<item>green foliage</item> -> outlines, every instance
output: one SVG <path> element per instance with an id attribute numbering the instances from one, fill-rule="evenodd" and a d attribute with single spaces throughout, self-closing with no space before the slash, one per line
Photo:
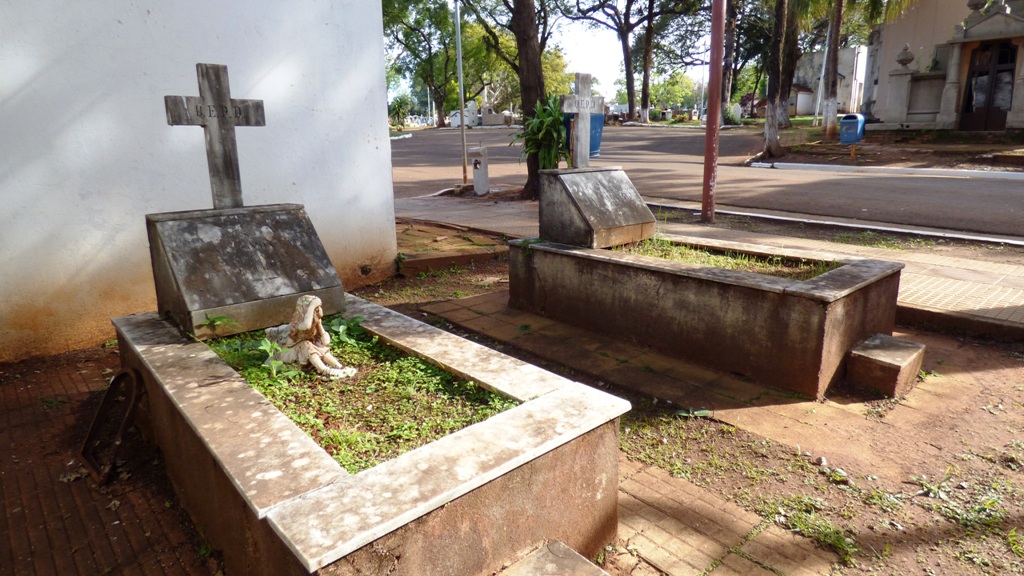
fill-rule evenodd
<path id="1" fill-rule="evenodd" d="M 392 99 L 388 107 L 388 112 L 392 125 L 400 128 L 404 127 L 406 118 L 410 113 L 413 103 L 412 98 L 406 93 L 402 93 Z"/>
<path id="2" fill-rule="evenodd" d="M 267 354 L 266 364 L 271 370 L 272 377 L 277 377 L 278 371 L 283 368 L 284 362 L 281 361 L 274 358 L 275 354 L 281 351 L 279 344 L 272 342 L 268 339 L 264 338 L 260 343 L 258 349 Z"/>
<path id="3" fill-rule="evenodd" d="M 205 321 L 197 325 L 199 327 L 209 327 L 214 335 L 216 335 L 219 328 L 223 327 L 226 328 L 236 328 L 240 325 L 228 316 L 217 316 L 211 317 L 209 313 L 205 313 Z"/>
<path id="4" fill-rule="evenodd" d="M 539 101 L 535 108 L 534 116 L 525 120 L 522 129 L 513 135 L 513 144 L 522 140 L 522 155 L 537 154 L 541 169 L 552 169 L 557 168 L 562 160 L 568 160 L 568 153 L 567 140 L 564 124 L 564 118 L 560 110 L 560 101 L 557 96 L 549 95 L 545 101 Z"/>
<path id="5" fill-rule="evenodd" d="M 1009 531 L 1009 532 L 1005 534 L 1004 538 L 1011 551 L 1018 557 L 1024 558 L 1024 536 L 1018 535 L 1016 526 Z"/>
<path id="6" fill-rule="evenodd" d="M 670 108 L 674 106 L 680 106 L 684 109 L 690 109 L 696 106 L 699 98 L 699 89 L 694 79 L 677 70 L 666 77 L 660 78 L 651 84 L 651 104 L 656 107 L 663 108 Z"/>
<path id="7" fill-rule="evenodd" d="M 326 327 L 327 331 L 332 335 L 335 341 L 353 345 L 357 344 L 357 341 L 367 339 L 367 333 L 361 325 L 365 317 L 360 316 L 356 316 L 349 318 L 344 318 L 337 314 L 329 320 Z"/>
<path id="8" fill-rule="evenodd" d="M 845 564 L 850 564 L 854 555 L 858 550 L 855 541 L 842 530 L 835 526 L 826 518 L 818 513 L 828 506 L 822 499 L 800 495 L 791 497 L 773 499 L 763 503 L 758 512 L 762 515 L 791 530 L 814 540 L 837 553 Z"/>
<path id="9" fill-rule="evenodd" d="M 835 269 L 842 265 L 834 261 L 821 261 L 793 260 L 778 256 L 755 256 L 747 254 L 729 252 L 721 253 L 677 243 L 660 236 L 655 237 L 633 244 L 617 247 L 615 251 L 732 270 L 745 271 L 798 280 L 805 280 Z"/>
<path id="10" fill-rule="evenodd" d="M 330 453 L 337 462 L 353 474 L 515 406 L 516 402 L 453 375 L 434 365 L 381 343 L 361 327 L 362 317 L 345 319 L 336 315 L 324 319 L 325 328 L 332 334 L 331 351 L 341 363 L 359 369 L 355 376 L 342 380 L 325 380 L 315 374 L 264 363 L 280 347 L 263 337 L 261 330 L 209 342 L 210 347 L 235 368 L 249 383 Z"/>

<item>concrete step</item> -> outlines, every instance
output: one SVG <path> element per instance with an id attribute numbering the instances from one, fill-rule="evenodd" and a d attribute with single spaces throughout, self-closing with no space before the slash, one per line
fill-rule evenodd
<path id="1" fill-rule="evenodd" d="M 859 344 L 850 351 L 847 364 L 847 382 L 855 387 L 873 390 L 892 398 L 903 396 L 913 387 L 922 364 L 925 348 L 923 344 L 882 334 L 875 334 Z"/>
<path id="2" fill-rule="evenodd" d="M 500 572 L 498 576 L 609 576 L 605 571 L 590 562 L 585 558 L 559 541 L 552 541 L 538 548 L 522 559 Z"/>

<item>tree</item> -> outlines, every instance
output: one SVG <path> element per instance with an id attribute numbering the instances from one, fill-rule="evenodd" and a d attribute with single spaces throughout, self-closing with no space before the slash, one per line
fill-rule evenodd
<path id="1" fill-rule="evenodd" d="M 785 152 L 779 140 L 778 135 L 782 58 L 782 50 L 785 40 L 787 5 L 787 0 L 776 0 L 774 14 L 772 39 L 768 57 L 768 81 L 766 97 L 767 101 L 764 134 L 764 149 L 761 157 L 770 158 L 775 158 L 783 156 Z"/>
<path id="2" fill-rule="evenodd" d="M 650 35 L 652 48 L 654 34 L 657 29 L 653 24 L 658 18 L 692 14 L 698 10 L 698 3 L 687 0 L 624 0 L 620 8 L 619 2 L 611 0 L 593 0 L 592 4 L 584 5 L 582 0 L 575 0 L 575 5 L 562 4 L 559 9 L 564 16 L 571 20 L 585 22 L 595 27 L 605 27 L 615 32 L 619 40 L 622 51 L 630 118 L 636 119 L 636 94 L 631 37 L 639 30 L 647 31 Z M 643 65 L 646 72 L 646 82 L 650 79 L 649 68 L 651 62 L 645 59 Z"/>
<path id="3" fill-rule="evenodd" d="M 444 0 L 383 0 L 384 31 L 390 47 L 400 53 L 395 59 L 396 69 L 404 75 L 417 78 L 429 91 L 436 108 L 438 128 L 444 126 L 446 104 L 451 88 L 451 81 L 456 77 L 456 64 L 454 50 L 454 25 L 452 16 Z"/>
<path id="4" fill-rule="evenodd" d="M 824 140 L 838 140 L 838 61 L 840 42 L 840 27 L 842 20 L 843 0 L 833 0 L 833 7 L 829 27 L 832 32 L 829 36 L 826 58 L 824 81 L 825 103 L 823 107 L 824 135 Z"/>
<path id="5" fill-rule="evenodd" d="M 535 106 L 546 97 L 542 53 L 552 30 L 547 3 L 541 0 L 535 5 L 534 0 L 463 0 L 466 6 L 487 33 L 488 46 L 517 73 L 524 120 L 534 115 Z M 527 199 L 536 199 L 539 195 L 539 165 L 537 155 L 533 153 L 527 156 L 528 175 L 522 196 Z M 511 53 L 509 44 L 502 44 L 499 32 L 502 28 L 508 30 L 515 39 L 515 52 Z"/>

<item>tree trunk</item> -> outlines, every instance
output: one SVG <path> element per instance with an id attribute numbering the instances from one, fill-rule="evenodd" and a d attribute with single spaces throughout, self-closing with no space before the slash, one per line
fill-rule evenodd
<path id="1" fill-rule="evenodd" d="M 516 39 L 518 53 L 520 89 L 522 104 L 523 119 L 533 115 L 537 103 L 545 98 L 545 92 L 534 0 L 513 0 L 513 9 L 510 27 Z M 529 154 L 527 158 L 528 177 L 522 195 L 523 199 L 537 199 L 539 195 L 539 161 L 536 154 Z"/>
<path id="2" fill-rule="evenodd" d="M 622 50 L 624 63 L 626 87 L 628 102 L 628 118 L 631 120 L 637 120 L 637 106 L 635 88 L 634 70 L 630 52 L 629 41 L 629 33 L 620 29 L 618 33 Z"/>
<path id="3" fill-rule="evenodd" d="M 644 40 L 642 65 L 643 63 L 643 74 L 641 96 L 641 120 L 644 124 L 649 122 L 649 111 L 651 104 L 650 93 L 651 71 L 653 64 L 653 54 L 654 18 L 650 15 L 654 12 L 655 4 L 654 0 L 649 0 L 648 5 L 648 15 Z"/>
<path id="4" fill-rule="evenodd" d="M 444 103 L 444 98 L 439 94 L 435 92 L 432 95 L 434 101 L 436 118 L 437 121 L 436 128 L 442 128 L 446 126 L 445 120 Z"/>
<path id="5" fill-rule="evenodd" d="M 736 0 L 727 0 L 726 5 L 724 37 L 724 53 L 721 100 L 722 104 L 722 120 L 724 124 L 724 115 L 731 101 L 734 76 L 734 65 L 737 40 L 736 38 L 737 14 Z"/>
<path id="6" fill-rule="evenodd" d="M 789 116 L 788 100 L 791 93 L 797 65 L 800 54 L 798 41 L 799 37 L 799 15 L 797 10 L 787 10 L 786 30 L 782 58 L 780 93 L 780 99 L 782 103 L 780 111 L 780 126 L 784 128 L 792 128 L 792 123 Z M 798 95 L 795 102 L 799 102 Z"/>
<path id="7" fill-rule="evenodd" d="M 825 91 L 826 97 L 823 109 L 824 129 L 824 140 L 838 140 L 838 66 L 840 39 L 840 28 L 842 20 L 843 0 L 833 0 L 834 4 L 829 26 L 831 31 L 825 73 Z"/>
<path id="8" fill-rule="evenodd" d="M 779 141 L 778 132 L 780 97 L 782 58 L 782 50 L 785 39 L 787 7 L 787 0 L 776 0 L 774 14 L 773 33 L 768 58 L 768 72 L 767 101 L 764 137 L 765 137 L 764 158 L 775 158 L 783 156 L 785 152 Z"/>

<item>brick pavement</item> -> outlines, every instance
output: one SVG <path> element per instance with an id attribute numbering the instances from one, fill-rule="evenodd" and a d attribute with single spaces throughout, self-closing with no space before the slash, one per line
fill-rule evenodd
<path id="1" fill-rule="evenodd" d="M 673 477 L 662 469 L 633 462 L 622 458 L 620 464 L 620 515 L 619 538 L 655 568 L 667 574 L 680 576 L 701 574 L 754 576 L 762 574 L 804 576 L 828 574 L 837 559 L 835 555 L 816 547 L 808 540 L 784 531 L 771 523 L 684 480 Z"/>
<path id="2" fill-rule="evenodd" d="M 111 374 L 120 367 L 115 351 L 98 348 L 0 366 L 0 493 L 4 514 L 0 516 L 0 576 L 27 576 L 124 574 L 129 575 L 207 575 L 217 573 L 217 560 L 199 555 L 201 542 L 185 513 L 179 508 L 158 453 L 147 445 L 134 429 L 127 434 L 118 455 L 119 466 L 111 482 L 100 488 L 82 469 L 76 455 Z"/>

